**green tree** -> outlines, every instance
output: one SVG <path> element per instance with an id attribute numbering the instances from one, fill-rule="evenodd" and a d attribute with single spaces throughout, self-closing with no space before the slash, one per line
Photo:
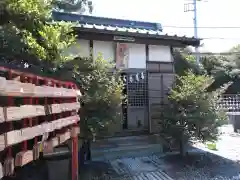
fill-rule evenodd
<path id="1" fill-rule="evenodd" d="M 55 5 L 55 9 L 58 10 L 64 11 L 67 12 L 76 12 L 81 13 L 81 14 L 86 12 L 87 10 L 90 13 L 92 13 L 93 9 L 93 5 L 91 0 L 55 0 L 54 5 Z"/>
<path id="2" fill-rule="evenodd" d="M 0 4 L 1 13 L 0 32 L 0 47 L 1 45 L 0 54 L 1 60 L 10 63 L 21 64 L 26 61 L 30 66 L 35 65 L 39 66 L 42 65 L 46 67 L 55 67 L 60 65 L 64 62 L 70 58 L 63 54 L 64 50 L 70 46 L 75 42 L 75 36 L 72 32 L 72 24 L 70 23 L 60 22 L 48 23 L 52 21 L 51 17 L 52 5 L 52 1 L 50 0 L 43 1 L 39 0 L 3 0 Z"/>
<path id="3" fill-rule="evenodd" d="M 99 56 L 92 64 L 92 58 L 88 58 L 82 59 L 78 67 L 77 72 L 82 72 L 79 75 L 82 82 L 81 85 L 85 92 L 82 98 L 84 104 L 82 108 L 82 128 L 83 126 L 86 134 L 95 136 L 100 135 L 109 134 L 109 128 L 112 128 L 114 124 L 121 124 L 120 111 L 121 113 L 121 105 L 123 98 L 122 92 L 123 88 L 123 85 L 118 72 L 113 72 L 114 64 L 108 62 L 104 60 L 102 56 Z M 85 66 L 82 65 L 85 64 Z"/>
<path id="4" fill-rule="evenodd" d="M 118 78 L 118 73 L 110 75 L 113 66 L 99 57 L 97 61 L 93 62 L 93 57 L 86 58 L 80 57 L 76 58 L 67 55 L 66 50 L 76 43 L 73 28 L 74 24 L 62 22 L 53 22 L 51 18 L 51 12 L 55 3 L 50 0 L 5 0 L 0 2 L 1 15 L 0 30 L 0 54 L 1 62 L 11 63 L 19 67 L 26 63 L 29 65 L 28 69 L 34 73 L 43 73 L 54 78 L 70 81 L 75 81 L 84 94 L 82 98 L 84 104 L 80 114 L 82 118 L 81 122 L 86 122 L 86 129 L 95 134 L 99 129 L 105 128 L 117 119 L 119 112 L 119 105 L 121 102 L 121 85 L 122 81 Z"/>
<path id="5" fill-rule="evenodd" d="M 180 76 L 185 75 L 185 73 L 189 71 L 190 70 L 196 74 L 200 74 L 202 73 L 200 68 L 196 65 L 195 57 L 191 55 L 190 54 L 191 51 L 188 49 L 174 49 L 173 53 L 174 63 L 174 67 L 176 74 Z"/>
<path id="6" fill-rule="evenodd" d="M 105 60 L 100 55 L 94 62 L 92 56 L 90 57 L 77 57 L 72 61 L 67 62 L 62 68 L 58 70 L 58 76 L 62 78 L 72 78 L 78 84 L 84 94 L 81 98 L 81 102 L 83 102 L 80 112 L 81 120 L 80 122 L 82 135 L 86 137 L 91 137 L 95 138 L 96 136 L 101 135 L 108 134 L 109 128 L 112 128 L 114 124 L 121 124 L 120 111 L 121 113 L 121 104 L 124 97 L 122 94 L 123 87 L 123 83 L 120 77 L 119 71 L 114 71 L 114 64 Z"/>
<path id="7" fill-rule="evenodd" d="M 238 45 L 231 48 L 228 52 L 223 55 L 218 55 L 212 54 L 204 56 L 201 57 L 201 61 L 204 69 L 207 74 L 212 76 L 214 78 L 214 82 L 212 84 L 209 88 L 210 91 L 220 87 L 220 86 L 231 81 L 233 82 L 231 86 L 227 89 L 226 93 L 235 94 L 233 93 L 238 93 L 240 92 L 240 88 L 239 84 L 240 80 L 240 58 L 239 54 L 240 50 L 240 46 Z"/>
<path id="8" fill-rule="evenodd" d="M 212 78 L 206 75 L 196 75 L 191 72 L 189 72 L 185 75 L 178 78 L 176 86 L 172 90 L 169 96 L 169 105 L 163 109 L 163 115 L 161 123 L 162 127 L 160 131 L 164 138 L 172 138 L 179 146 L 180 151 L 183 156 L 186 152 L 186 143 L 191 139 L 195 139 L 204 141 L 216 139 L 218 134 L 218 127 L 226 122 L 226 117 L 225 113 L 220 110 L 218 106 L 219 97 L 224 91 L 228 85 L 225 86 L 215 91 L 211 92 L 207 92 L 207 88 L 212 82 Z"/>

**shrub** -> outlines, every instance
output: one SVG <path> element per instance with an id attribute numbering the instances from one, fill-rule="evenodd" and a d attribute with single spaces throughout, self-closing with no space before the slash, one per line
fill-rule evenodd
<path id="1" fill-rule="evenodd" d="M 185 75 L 177 78 L 176 86 L 172 90 L 168 98 L 169 105 L 165 106 L 163 110 L 162 119 L 160 123 L 162 127 L 160 131 L 164 137 L 169 137 L 173 139 L 179 144 L 180 151 L 184 156 L 185 152 L 186 143 L 191 139 L 195 139 L 203 141 L 211 141 L 217 139 L 218 135 L 218 127 L 225 123 L 226 123 L 227 117 L 226 115 L 218 106 L 219 97 L 224 91 L 228 85 L 228 84 L 215 91 L 211 92 L 207 92 L 207 88 L 212 82 L 212 78 L 206 75 L 196 75 L 191 72 L 189 72 Z"/>

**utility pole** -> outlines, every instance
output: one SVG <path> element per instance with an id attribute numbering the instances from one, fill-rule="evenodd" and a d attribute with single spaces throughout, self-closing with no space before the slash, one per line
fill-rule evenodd
<path id="1" fill-rule="evenodd" d="M 197 0 L 193 0 L 194 10 L 194 37 L 197 38 L 198 38 L 198 34 L 197 21 Z M 197 65 L 200 65 L 200 59 L 198 51 L 198 47 L 195 47 L 196 57 L 196 61 Z"/>
<path id="2" fill-rule="evenodd" d="M 188 3 L 184 4 L 184 12 L 188 12 L 193 11 L 194 13 L 193 21 L 194 23 L 194 38 L 198 38 L 198 34 L 197 19 L 197 0 L 193 0 L 193 3 Z M 198 66 L 200 63 L 200 59 L 198 49 L 198 47 L 195 47 L 196 58 L 196 62 Z"/>

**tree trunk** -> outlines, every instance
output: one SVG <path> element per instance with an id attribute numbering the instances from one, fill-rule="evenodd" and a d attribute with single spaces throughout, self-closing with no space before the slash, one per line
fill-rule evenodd
<path id="1" fill-rule="evenodd" d="M 184 138 L 181 138 L 179 142 L 180 155 L 183 157 L 186 157 L 187 153 L 187 145 L 185 141 L 184 142 Z"/>
<path id="2" fill-rule="evenodd" d="M 92 160 L 91 153 L 91 140 L 88 139 L 87 142 L 87 148 L 86 152 L 87 150 L 86 160 L 91 161 Z"/>

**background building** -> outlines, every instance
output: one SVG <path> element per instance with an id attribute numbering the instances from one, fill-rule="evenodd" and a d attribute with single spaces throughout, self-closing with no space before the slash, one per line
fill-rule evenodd
<path id="1" fill-rule="evenodd" d="M 116 62 L 116 68 L 122 69 L 122 76 L 125 83 L 125 88 L 124 92 L 127 96 L 127 103 L 123 103 L 122 107 L 123 111 L 123 123 L 119 123 L 119 127 L 115 131 L 121 132 L 127 130 L 134 131 L 155 133 L 159 127 L 158 123 L 160 119 L 161 112 L 161 108 L 166 102 L 168 93 L 173 84 L 175 78 L 174 69 L 174 60 L 172 54 L 173 47 L 199 46 L 200 41 L 194 38 L 174 36 L 163 34 L 161 24 L 157 23 L 143 22 L 127 20 L 105 18 L 59 12 L 53 12 L 53 18 L 58 21 L 70 21 L 79 23 L 75 29 L 78 36 L 77 45 L 67 50 L 67 53 L 73 54 L 80 54 L 83 56 L 90 56 L 91 48 L 95 60 L 100 52 L 105 60 Z"/>

